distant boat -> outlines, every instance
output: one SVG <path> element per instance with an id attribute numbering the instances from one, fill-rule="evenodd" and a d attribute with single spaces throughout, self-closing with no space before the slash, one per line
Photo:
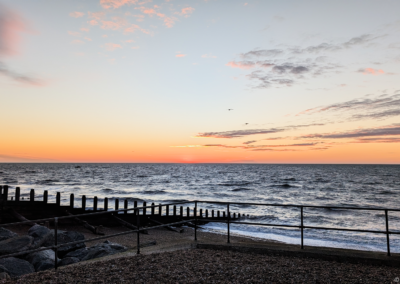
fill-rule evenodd
<path id="1" fill-rule="evenodd" d="M 81 168 L 81 166 L 75 166 L 75 168 Z"/>

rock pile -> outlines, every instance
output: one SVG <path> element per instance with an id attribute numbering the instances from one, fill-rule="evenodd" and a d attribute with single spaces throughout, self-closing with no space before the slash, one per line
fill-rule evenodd
<path id="1" fill-rule="evenodd" d="M 55 260 L 58 266 L 66 265 L 78 262 L 126 251 L 126 247 L 106 240 L 104 243 L 98 244 L 88 248 L 84 242 L 76 244 L 68 245 L 58 248 L 58 258 L 56 259 L 54 249 L 48 249 L 37 252 L 27 253 L 14 257 L 0 258 L 0 279 L 7 279 L 10 277 L 16 277 L 34 272 L 50 269 L 55 267 Z M 54 230 L 50 230 L 45 226 L 35 225 L 28 230 L 28 236 L 20 236 L 4 228 L 0 228 L 0 256 L 20 252 L 41 248 L 50 247 L 54 245 L 55 234 Z M 58 230 L 57 235 L 58 245 L 79 241 L 85 241 L 84 234 L 74 231 L 64 231 Z"/>

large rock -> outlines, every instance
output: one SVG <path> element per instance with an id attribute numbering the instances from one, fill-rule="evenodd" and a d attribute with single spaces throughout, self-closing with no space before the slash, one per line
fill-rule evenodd
<path id="1" fill-rule="evenodd" d="M 4 272 L 8 274 L 9 274 L 8 268 L 7 270 L 4 266 L 0 265 L 0 273 Z"/>
<path id="2" fill-rule="evenodd" d="M 21 237 L 17 237 L 9 239 L 2 241 L 0 241 L 0 255 L 5 255 L 13 253 L 20 252 L 34 248 L 33 247 L 33 238 L 29 236 L 23 236 Z"/>
<path id="3" fill-rule="evenodd" d="M 15 233 L 7 229 L 0 227 L 0 241 L 6 240 L 12 238 L 18 237 L 19 236 Z"/>
<path id="4" fill-rule="evenodd" d="M 81 260 L 75 257 L 66 257 L 62 259 L 58 264 L 59 266 L 63 266 L 79 262 Z"/>
<path id="5" fill-rule="evenodd" d="M 59 245 L 82 240 L 86 240 L 83 234 L 79 232 L 73 231 L 58 231 L 57 234 L 57 240 Z M 73 245 L 71 245 L 60 247 L 58 250 L 58 255 L 61 257 L 65 256 L 68 253 L 75 250 L 86 247 L 85 243 L 84 242 Z M 54 230 L 51 230 L 51 237 L 42 245 L 46 247 L 54 245 Z"/>
<path id="6" fill-rule="evenodd" d="M 127 248 L 121 245 L 107 241 L 103 242 L 105 243 L 98 244 L 87 249 L 89 250 L 88 254 L 81 260 L 83 261 L 101 257 L 114 254 L 121 252 L 123 252 L 127 250 Z"/>
<path id="7" fill-rule="evenodd" d="M 41 246 L 51 238 L 51 230 L 50 230 L 46 227 L 42 226 L 35 224 L 37 225 L 32 226 L 28 231 L 28 235 L 34 238 L 34 246 L 37 248 Z"/>
<path id="8" fill-rule="evenodd" d="M 52 268 L 54 268 L 55 262 L 55 253 L 53 250 L 49 249 L 45 250 L 28 254 L 25 259 L 33 265 L 36 271 L 40 271 Z M 58 263 L 59 259 L 57 259 Z"/>
<path id="9" fill-rule="evenodd" d="M 0 266 L 2 266 L 8 270 L 8 274 L 12 277 L 16 277 L 27 274 L 35 272 L 33 265 L 28 262 L 28 261 L 12 257 L 8 257 L 10 258 L 6 258 L 0 259 Z"/>
<path id="10" fill-rule="evenodd" d="M 80 261 L 89 253 L 89 249 L 87 248 L 83 248 L 73 251 L 70 252 L 63 257 L 66 258 L 71 258 L 69 257 L 78 258 Z"/>
<path id="11" fill-rule="evenodd" d="M 5 280 L 10 280 L 11 278 L 8 273 L 4 272 L 0 272 L 0 281 Z"/>

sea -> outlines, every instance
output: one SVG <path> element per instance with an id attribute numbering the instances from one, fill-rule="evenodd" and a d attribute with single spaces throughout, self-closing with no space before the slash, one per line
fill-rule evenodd
<path id="1" fill-rule="evenodd" d="M 79 208 L 82 195 L 86 195 L 88 209 L 93 205 L 92 201 L 94 196 L 98 197 L 100 209 L 105 196 L 109 198 L 109 209 L 113 209 L 115 198 L 121 201 L 120 209 L 125 198 L 131 207 L 136 200 L 140 206 L 144 200 L 148 203 L 164 204 L 176 202 L 188 202 L 187 206 L 193 207 L 193 200 L 273 204 L 285 205 L 289 204 L 306 205 L 400 209 L 400 165 L 362 165 L 256 164 L 88 164 L 13 164 L 1 163 L 0 168 L 0 184 L 9 185 L 9 198 L 13 197 L 16 187 L 21 187 L 21 197 L 28 198 L 31 189 L 35 189 L 37 199 L 42 199 L 44 189 L 49 192 L 49 202 L 55 202 L 56 192 L 61 192 L 61 204 L 69 204 L 70 193 L 75 194 L 75 206 Z M 385 211 L 361 210 L 304 208 L 304 226 L 311 226 L 386 231 Z M 344 231 L 304 229 L 304 245 L 343 248 L 374 251 L 387 251 L 386 234 L 351 232 Z M 230 211 L 246 215 L 240 221 L 255 223 L 281 224 L 300 226 L 300 209 L 296 207 L 230 204 Z M 277 227 L 245 225 L 232 223 L 231 234 L 300 245 L 300 229 Z M 400 212 L 388 211 L 389 231 L 400 232 Z M 226 234 L 226 224 L 211 222 L 204 226 L 204 230 Z M 400 252 L 400 235 L 390 234 L 390 248 L 392 252 Z M 215 204 L 199 203 L 198 208 L 226 211 L 226 206 Z"/>

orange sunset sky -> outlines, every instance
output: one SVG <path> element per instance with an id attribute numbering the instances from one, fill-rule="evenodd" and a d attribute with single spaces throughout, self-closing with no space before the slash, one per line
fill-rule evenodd
<path id="1" fill-rule="evenodd" d="M 400 164 L 400 1 L 297 1 L 149 0 L 96 0 L 92 1 L 0 0 L 0 162 L 109 162 L 142 163 L 358 163 Z"/>

